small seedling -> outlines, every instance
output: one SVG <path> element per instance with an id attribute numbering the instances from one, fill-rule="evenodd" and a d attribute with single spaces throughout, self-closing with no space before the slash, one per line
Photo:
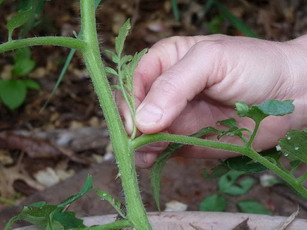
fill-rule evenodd
<path id="1" fill-rule="evenodd" d="M 253 187 L 254 183 L 254 179 L 250 177 L 246 177 L 241 180 L 240 179 L 246 172 L 232 170 L 221 176 L 218 182 L 218 193 L 207 196 L 200 204 L 199 211 L 225 211 L 228 201 L 228 195 L 235 196 L 239 196 L 245 194 Z M 237 203 L 237 208 L 238 206 L 239 211 L 248 213 L 265 214 L 271 214 L 271 212 L 263 205 L 257 201 L 251 200 L 245 200 Z"/>

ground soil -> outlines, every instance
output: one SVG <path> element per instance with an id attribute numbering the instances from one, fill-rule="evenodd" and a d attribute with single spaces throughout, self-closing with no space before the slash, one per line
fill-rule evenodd
<path id="1" fill-rule="evenodd" d="M 20 210 L 23 204 L 44 200 L 53 203 L 59 202 L 79 190 L 88 173 L 93 174 L 96 188 L 107 190 L 117 197 L 121 197 L 121 190 L 116 176 L 117 172 L 112 155 L 104 120 L 90 82 L 79 54 L 75 56 L 63 81 L 45 109 L 39 113 L 54 86 L 69 50 L 61 48 L 46 47 L 40 48 L 31 48 L 33 59 L 38 63 L 33 72 L 26 76 L 38 81 L 43 89 L 36 91 L 30 91 L 23 106 L 13 112 L 0 103 L 0 196 L 16 203 L 16 207 L 0 201 L 0 230 L 6 221 Z M 133 29 L 127 41 L 126 53 L 132 53 L 151 46 L 156 42 L 166 37 L 177 35 L 187 35 L 210 34 L 210 23 L 220 15 L 216 9 L 211 9 L 206 15 L 203 7 L 206 1 L 198 0 L 178 0 L 180 20 L 176 21 L 172 12 L 170 0 L 121 0 L 115 1 L 105 0 L 97 12 L 97 18 L 102 50 L 114 48 L 114 38 L 123 22 L 128 18 L 132 19 Z M 307 2 L 302 0 L 289 1 L 283 0 L 263 1 L 240 0 L 242 1 L 222 1 L 227 9 L 248 25 L 260 38 L 282 41 L 289 40 L 305 33 L 307 26 Z M 198 210 L 200 201 L 206 196 L 217 192 L 217 181 L 203 179 L 203 168 L 210 169 L 219 162 L 212 160 L 177 159 L 170 161 L 163 174 L 161 198 L 163 208 L 168 201 L 174 200 L 187 204 L 187 210 Z M 288 216 L 301 206 L 299 217 L 307 219 L 307 203 L 285 187 L 264 188 L 259 182 L 260 175 L 253 175 L 257 183 L 248 194 L 237 197 L 229 197 L 228 211 L 237 211 L 236 202 L 241 200 L 250 199 L 258 200 L 268 207 L 274 214 Z M 79 12 L 78 1 L 66 1 L 55 0 L 47 2 L 41 23 L 26 36 L 53 35 L 73 36 L 73 31 L 79 31 Z M 72 206 L 71 210 L 78 211 L 79 216 L 99 215 L 113 213 L 112 208 L 105 203 L 101 204 L 92 192 Z M 0 6 L 0 41 L 5 42 L 7 35 L 4 22 L 16 11 L 16 4 L 7 1 Z M 140 183 L 147 210 L 156 210 L 150 190 L 147 170 L 140 170 Z M 70 132 L 75 133 L 89 127 L 95 141 L 81 142 L 87 134 L 75 139 L 76 143 L 63 143 L 62 133 Z M 13 53 L 0 55 L 0 71 L 2 79 L 13 77 L 10 73 L 13 62 Z M 244 35 L 226 20 L 222 20 L 217 27 L 219 33 L 234 35 Z M 102 53 L 106 63 L 111 64 L 110 59 Z M 104 134 L 102 136 L 96 135 L 97 128 Z M 46 178 L 54 180 L 46 182 Z"/>

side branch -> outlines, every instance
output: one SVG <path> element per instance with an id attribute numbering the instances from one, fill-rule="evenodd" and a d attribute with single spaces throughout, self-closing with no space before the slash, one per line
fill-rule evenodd
<path id="1" fill-rule="evenodd" d="M 197 146 L 213 148 L 235 152 L 240 153 L 245 155 L 245 153 L 248 148 L 245 146 L 234 145 L 232 144 L 215 141 L 207 140 L 195 137 L 180 135 L 171 134 L 163 133 L 158 133 L 156 134 L 143 135 L 135 139 L 131 142 L 131 147 L 135 150 L 145 145 L 156 142 L 170 142 L 179 143 L 187 145 L 193 145 Z"/>
<path id="2" fill-rule="evenodd" d="M 18 40 L 14 40 L 4 43 L 0 45 L 0 53 L 11 51 L 16 49 L 28 47 L 32 46 L 45 45 L 60 46 L 69 48 L 73 49 L 82 50 L 86 47 L 86 43 L 80 39 L 68 37 L 63 37 L 48 36 L 44 37 L 39 37 L 22 39 Z"/>

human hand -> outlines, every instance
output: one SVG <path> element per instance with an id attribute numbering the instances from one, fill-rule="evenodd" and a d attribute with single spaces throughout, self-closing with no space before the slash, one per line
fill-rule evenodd
<path id="1" fill-rule="evenodd" d="M 221 35 L 212 35 L 208 36 L 182 37 L 174 37 L 162 40 L 153 46 L 141 60 L 135 72 L 135 94 L 138 105 L 136 117 L 136 126 L 141 133 L 146 134 L 161 132 L 166 132 L 185 135 L 193 133 L 204 127 L 215 126 L 217 121 L 235 117 L 239 127 L 253 129 L 254 124 L 251 120 L 237 117 L 234 107 L 235 102 L 242 101 L 248 104 L 257 104 L 269 99 L 283 100 L 288 99 L 295 99 L 296 110 L 293 114 L 281 117 L 269 117 L 263 121 L 253 146 L 258 151 L 275 146 L 279 138 L 283 136 L 290 129 L 303 127 L 304 107 L 304 99 L 307 91 L 304 83 L 306 70 L 304 69 L 307 53 L 302 41 L 299 39 L 283 43 L 244 37 L 233 37 Z M 136 164 L 140 167 L 149 167 L 154 161 L 158 154 L 166 147 L 167 143 L 157 143 L 143 148 L 136 153 Z M 192 146 L 185 146 L 177 154 L 190 157 L 207 158 L 224 158 L 235 154 Z M 120 109 L 124 117 L 127 131 L 131 133 L 132 123 L 128 109 L 124 105 L 124 101 L 120 100 Z M 223 137 L 222 141 L 237 144 L 241 143 L 240 139 L 232 137 Z"/>

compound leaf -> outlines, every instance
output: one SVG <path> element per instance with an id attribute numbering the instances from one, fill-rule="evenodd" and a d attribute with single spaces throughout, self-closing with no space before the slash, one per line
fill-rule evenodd
<path id="1" fill-rule="evenodd" d="M 225 210 L 227 204 L 227 200 L 224 196 L 216 194 L 215 194 L 207 196 L 204 200 L 201 201 L 199 209 L 201 211 L 213 211 L 220 212 Z"/>
<path id="2" fill-rule="evenodd" d="M 279 145 L 281 149 L 285 156 L 293 160 L 299 160 L 307 164 L 307 133 L 304 131 L 294 130 L 292 130 L 287 133 L 287 137 L 279 140 Z"/>
<path id="3" fill-rule="evenodd" d="M 237 202 L 237 206 L 240 211 L 241 212 L 246 213 L 263 214 L 270 215 L 272 214 L 271 211 L 269 211 L 267 207 L 257 201 L 251 200 L 244 200 L 246 201 L 242 201 L 238 203 Z"/>
<path id="4" fill-rule="evenodd" d="M 131 29 L 130 19 L 129 19 L 123 24 L 124 25 L 120 28 L 118 36 L 115 39 L 115 48 L 117 55 L 118 56 L 120 57 L 122 53 L 124 45 L 124 43 L 128 34 L 130 29 Z"/>

